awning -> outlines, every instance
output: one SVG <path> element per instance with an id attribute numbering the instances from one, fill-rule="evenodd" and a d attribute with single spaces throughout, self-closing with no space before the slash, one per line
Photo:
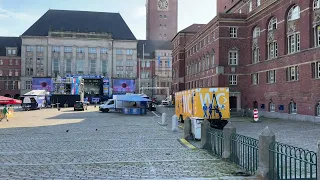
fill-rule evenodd
<path id="1" fill-rule="evenodd" d="M 149 102 L 152 100 L 144 98 L 138 95 L 122 95 L 124 96 L 119 96 L 118 95 L 117 100 L 121 101 L 136 102 Z"/>
<path id="2" fill-rule="evenodd" d="M 16 104 L 20 104 L 23 102 L 21 100 L 17 100 L 15 99 L 2 96 L 0 96 L 0 104 L 6 104 L 4 105 L 12 104 L 12 105 Z"/>

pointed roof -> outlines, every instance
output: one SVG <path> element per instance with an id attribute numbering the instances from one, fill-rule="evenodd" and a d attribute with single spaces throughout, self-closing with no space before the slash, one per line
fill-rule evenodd
<path id="1" fill-rule="evenodd" d="M 53 10 L 49 10 L 32 25 L 28 30 L 24 32 L 22 36 L 48 36 L 48 31 L 61 31 L 59 30 L 84 33 L 95 32 L 107 33 L 111 33 L 113 39 L 120 40 L 136 40 L 136 39 L 132 32 L 122 17 L 119 13 L 99 12 L 82 11 L 60 10 Z"/>

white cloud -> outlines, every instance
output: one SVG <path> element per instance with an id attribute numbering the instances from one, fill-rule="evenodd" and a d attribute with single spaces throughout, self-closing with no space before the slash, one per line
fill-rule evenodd
<path id="1" fill-rule="evenodd" d="M 31 15 L 25 13 L 17 12 L 16 12 L 9 10 L 1 8 L 0 9 L 0 18 L 10 18 L 20 21 L 33 21 L 38 17 Z"/>

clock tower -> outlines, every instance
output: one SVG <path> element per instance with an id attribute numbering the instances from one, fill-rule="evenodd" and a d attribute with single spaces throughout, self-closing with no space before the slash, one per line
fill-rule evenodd
<path id="1" fill-rule="evenodd" d="M 171 41 L 174 36 L 176 35 L 178 26 L 178 0 L 147 0 L 146 5 L 147 14 L 146 23 L 146 39 L 149 40 L 156 40 Z"/>

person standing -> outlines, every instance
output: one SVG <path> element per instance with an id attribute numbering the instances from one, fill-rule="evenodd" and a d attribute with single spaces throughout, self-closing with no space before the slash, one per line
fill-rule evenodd
<path id="1" fill-rule="evenodd" d="M 8 115 L 8 111 L 7 106 L 4 106 L 3 110 L 2 111 L 4 117 L 0 120 L 0 123 L 3 119 L 7 119 L 7 121 L 9 121 L 7 115 Z"/>

